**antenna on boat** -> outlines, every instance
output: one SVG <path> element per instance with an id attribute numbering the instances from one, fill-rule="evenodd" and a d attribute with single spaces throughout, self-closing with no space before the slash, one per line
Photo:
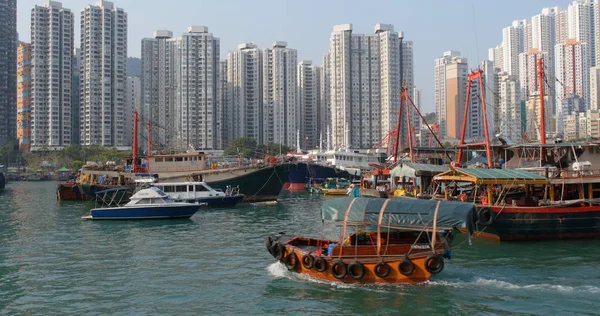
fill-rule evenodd
<path id="1" fill-rule="evenodd" d="M 331 139 L 330 131 L 330 127 L 328 124 L 327 129 L 327 151 L 328 151 L 332 150 L 330 149 Z"/>
<path id="2" fill-rule="evenodd" d="M 297 153 L 301 153 L 302 151 L 301 152 L 300 141 L 300 132 L 298 128 L 297 132 L 296 143 L 296 151 Z"/>
<path id="3" fill-rule="evenodd" d="M 546 145 L 545 122 L 545 118 L 544 95 L 544 75 L 545 77 L 544 71 L 544 67 L 543 56 L 541 56 L 538 61 L 539 69 L 539 75 L 540 89 L 539 93 L 540 97 L 540 121 L 541 119 L 540 128 L 540 133 L 541 135 L 540 140 L 542 145 Z"/>
<path id="4" fill-rule="evenodd" d="M 323 144 L 323 135 L 321 131 L 320 134 L 319 148 L 319 152 L 322 152 Z"/>
<path id="5" fill-rule="evenodd" d="M 137 173 L 138 171 L 137 159 L 138 155 L 138 121 L 139 121 L 137 108 L 135 111 L 134 109 L 133 126 L 134 130 L 133 132 L 133 136 L 132 157 L 132 163 L 133 173 Z"/>

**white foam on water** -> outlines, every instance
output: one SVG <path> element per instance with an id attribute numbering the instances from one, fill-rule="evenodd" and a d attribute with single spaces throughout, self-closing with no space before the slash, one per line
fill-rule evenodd
<path id="1" fill-rule="evenodd" d="M 485 287 L 490 288 L 490 287 L 507 290 L 520 290 L 543 291 L 551 291 L 563 293 L 600 293 L 600 288 L 595 286 L 573 286 L 553 284 L 532 284 L 520 285 L 500 280 L 493 279 L 475 278 L 472 282 L 458 281 L 432 281 L 426 282 L 430 285 L 435 285 L 459 288 Z"/>
<path id="2" fill-rule="evenodd" d="M 275 262 L 266 268 L 269 274 L 277 278 L 285 278 L 296 281 L 306 281 L 314 283 L 330 285 L 340 289 L 357 288 L 366 286 L 359 284 L 350 284 L 339 282 L 334 282 L 323 280 L 318 278 L 312 277 L 306 274 L 291 272 L 287 268 L 283 263 L 279 262 Z"/>

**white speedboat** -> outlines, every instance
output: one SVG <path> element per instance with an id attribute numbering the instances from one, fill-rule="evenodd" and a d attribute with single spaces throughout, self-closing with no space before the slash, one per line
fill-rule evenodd
<path id="1" fill-rule="evenodd" d="M 81 217 L 85 219 L 156 219 L 179 218 L 188 218 L 194 215 L 203 204 L 197 203 L 175 202 L 164 192 L 155 186 L 150 188 L 141 190 L 133 195 L 128 203 L 122 206 L 118 207 L 98 208 L 92 209 L 90 215 Z"/>
<path id="2" fill-rule="evenodd" d="M 173 182 L 171 183 L 153 183 L 152 185 L 159 188 L 168 195 L 175 201 L 199 203 L 204 203 L 208 207 L 233 207 L 244 198 L 244 195 L 239 194 L 239 189 L 230 187 L 224 192 L 219 189 L 214 189 L 205 182 Z"/>

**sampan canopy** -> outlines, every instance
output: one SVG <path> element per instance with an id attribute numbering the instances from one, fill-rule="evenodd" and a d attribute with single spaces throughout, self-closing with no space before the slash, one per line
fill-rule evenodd
<path id="1" fill-rule="evenodd" d="M 413 227 L 433 227 L 435 211 L 439 201 L 440 204 L 437 219 L 437 228 L 446 229 L 458 227 L 466 227 L 471 234 L 474 229 L 474 222 L 477 218 L 475 204 L 450 201 L 427 200 L 415 199 L 389 199 L 385 207 L 381 222 L 382 225 Z M 332 221 L 344 221 L 348 207 L 352 202 L 347 218 L 347 223 L 365 223 L 378 224 L 379 216 L 386 199 L 374 198 L 358 198 L 344 197 L 325 201 L 322 206 L 322 219 Z"/>

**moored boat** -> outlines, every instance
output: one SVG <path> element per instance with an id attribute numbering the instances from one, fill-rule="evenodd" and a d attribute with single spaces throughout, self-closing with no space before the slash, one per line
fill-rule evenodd
<path id="1" fill-rule="evenodd" d="M 169 196 L 156 187 L 151 188 L 144 189 L 131 196 L 129 203 L 119 207 L 97 208 L 92 209 L 89 216 L 83 216 L 84 219 L 102 219 L 106 220 L 111 219 L 157 219 L 180 218 L 188 218 L 194 215 L 202 205 L 196 204 L 180 202 L 175 202 L 169 198 Z"/>
<path id="2" fill-rule="evenodd" d="M 239 194 L 239 188 L 229 188 L 224 192 L 219 189 L 214 189 L 204 182 L 173 182 L 171 183 L 155 183 L 151 185 L 159 188 L 171 197 L 174 201 L 181 202 L 185 202 L 200 203 L 204 204 L 208 207 L 233 207 L 243 199 L 245 195 Z"/>
<path id="3" fill-rule="evenodd" d="M 325 178 L 348 178 L 351 176 L 347 171 L 338 169 L 332 166 L 309 162 L 299 162 L 292 166 L 287 183 L 284 183 L 284 188 L 291 191 L 298 190 L 304 190 L 307 183 L 310 182 L 317 185 L 322 183 Z"/>
<path id="4" fill-rule="evenodd" d="M 549 179 L 538 174 L 522 170 L 500 169 L 452 168 L 450 170 L 433 177 L 445 199 L 458 199 L 474 203 L 478 209 L 478 230 L 482 235 L 502 240 L 536 240 L 590 238 L 600 238 L 600 177 L 570 177 L 566 174 Z"/>
<path id="5" fill-rule="evenodd" d="M 341 236 L 338 240 L 286 235 L 282 233 L 265 237 L 265 242 L 268 250 L 275 258 L 285 264 L 288 270 L 328 281 L 355 283 L 408 284 L 427 281 L 433 275 L 441 272 L 444 267 L 444 258 L 450 258 L 453 228 L 464 227 L 471 232 L 474 227 L 475 208 L 472 204 L 455 202 L 426 200 L 400 199 L 339 198 L 323 202 L 322 209 L 322 220 L 341 223 Z"/>

